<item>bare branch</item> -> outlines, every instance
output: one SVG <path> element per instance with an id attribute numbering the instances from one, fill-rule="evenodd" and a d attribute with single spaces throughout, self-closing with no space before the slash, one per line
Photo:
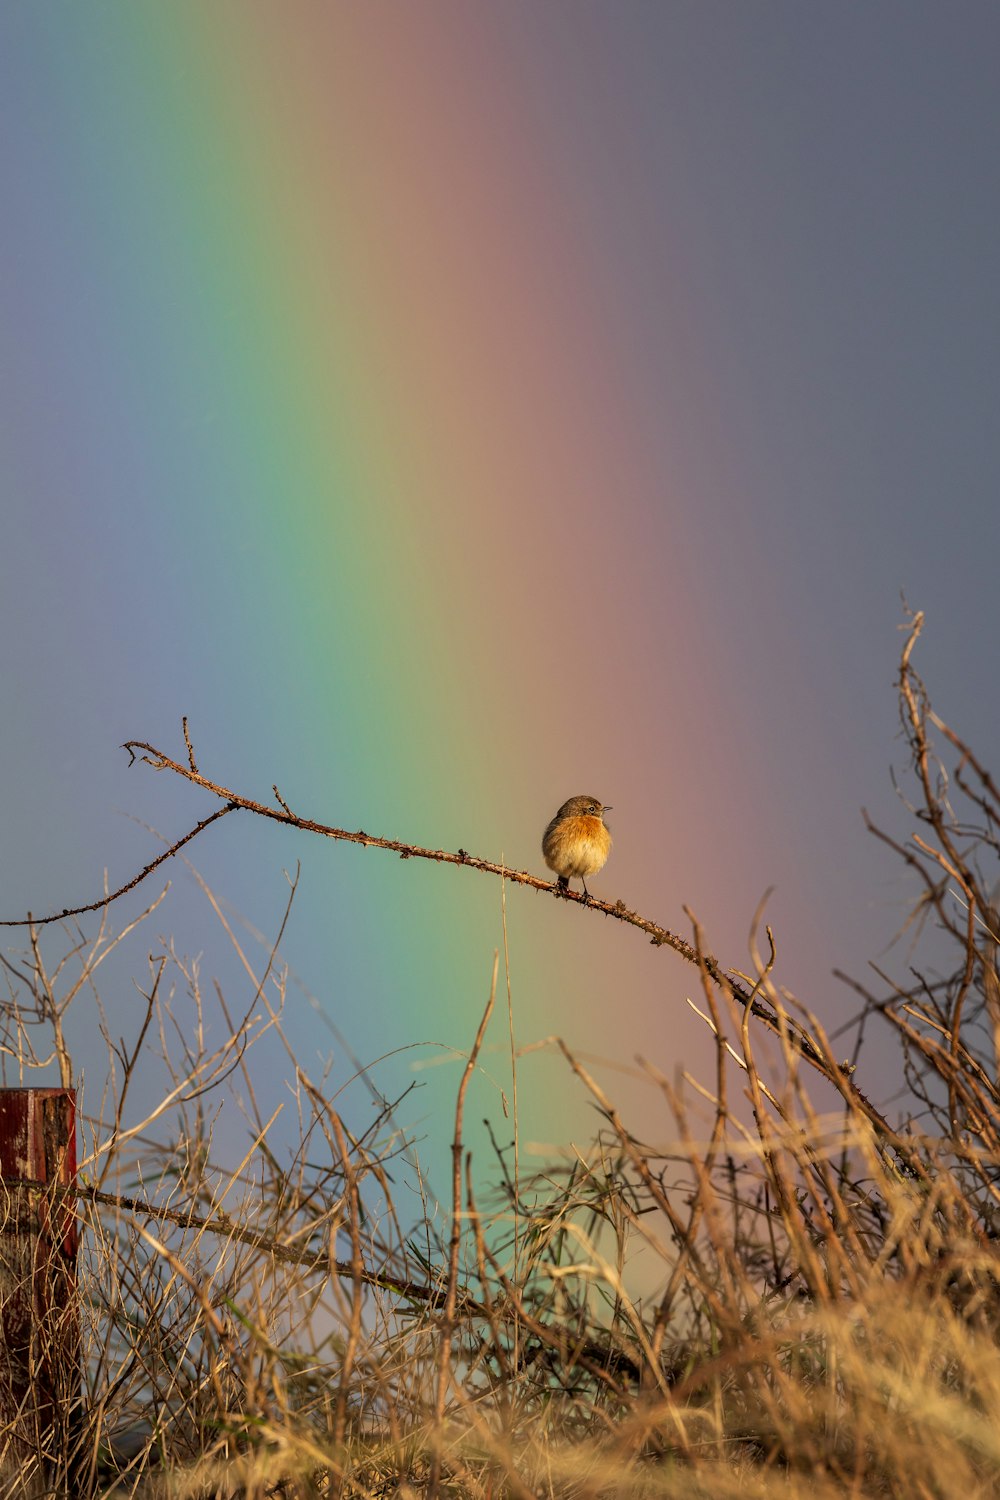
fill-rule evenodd
<path id="1" fill-rule="evenodd" d="M 157 770 L 167 770 L 219 798 L 225 804 L 200 822 L 123 886 L 100 900 L 46 917 L 0 920 L 0 927 L 42 925 L 103 908 L 138 886 L 149 875 L 213 823 L 232 811 L 242 810 L 278 823 L 335 840 L 393 852 L 403 859 L 421 859 L 475 870 L 572 902 L 628 924 L 647 934 L 653 946 L 667 946 L 705 974 L 718 987 L 729 990 L 736 1001 L 773 1033 L 786 1038 L 802 1058 L 862 1108 L 884 1141 L 905 1161 L 908 1149 L 880 1112 L 851 1081 L 848 1068 L 831 1070 L 830 1062 L 805 1029 L 786 1016 L 780 1021 L 769 1006 L 755 996 L 755 988 L 742 983 L 734 973 L 725 973 L 712 955 L 701 954 L 685 939 L 628 908 L 622 901 L 610 902 L 565 889 L 526 871 L 511 870 L 507 865 L 471 855 L 463 847 L 456 852 L 432 849 L 398 840 L 340 828 L 294 814 L 274 787 L 280 808 L 260 802 L 212 780 L 189 765 L 182 764 L 147 742 L 132 740 L 123 744 L 133 764 L 137 759 Z M 186 744 L 191 744 L 185 727 Z"/>
<path id="2" fill-rule="evenodd" d="M 73 908 L 67 908 L 46 917 L 37 918 L 29 913 L 27 917 L 18 919 L 0 920 L 0 927 L 44 926 L 87 913 L 101 911 L 139 885 L 154 871 L 207 828 L 230 812 L 239 809 L 240 803 L 230 802 L 199 822 L 192 829 L 146 866 L 135 876 L 121 887 L 93 902 Z"/>

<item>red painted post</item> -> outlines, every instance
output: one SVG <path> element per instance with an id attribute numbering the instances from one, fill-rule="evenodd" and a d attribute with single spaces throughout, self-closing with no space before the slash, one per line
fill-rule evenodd
<path id="1" fill-rule="evenodd" d="M 73 1188 L 76 1171 L 75 1090 L 66 1088 L 0 1089 L 0 1495 L 23 1500 L 54 1492 L 68 1493 L 68 1465 L 73 1431 L 78 1427 L 81 1391 L 80 1324 L 76 1293 L 77 1216 L 73 1193 L 53 1193 L 49 1188 Z"/>

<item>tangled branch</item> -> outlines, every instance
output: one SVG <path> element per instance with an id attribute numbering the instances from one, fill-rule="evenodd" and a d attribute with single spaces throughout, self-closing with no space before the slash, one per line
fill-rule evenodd
<path id="1" fill-rule="evenodd" d="M 905 1167 L 911 1153 L 884 1117 L 852 1081 L 850 1065 L 836 1061 L 824 1036 L 812 1033 L 785 1011 L 779 1014 L 759 996 L 760 983 L 752 985 L 721 968 L 717 960 L 669 930 L 628 908 L 622 901 L 610 902 L 560 887 L 529 872 L 509 869 L 505 864 L 478 857 L 461 848 L 456 851 L 429 848 L 356 830 L 342 829 L 295 813 L 274 784 L 275 805 L 264 803 L 208 778 L 199 771 L 185 717 L 182 721 L 188 764 L 181 763 L 146 741 L 130 740 L 123 745 L 133 765 L 137 759 L 157 771 L 168 771 L 214 795 L 222 803 L 123 886 L 95 901 L 47 916 L 0 920 L 0 927 L 41 926 L 104 909 L 137 886 L 208 827 L 233 811 L 242 811 L 325 838 L 396 853 L 403 859 L 420 859 L 460 866 L 528 887 L 559 900 L 569 900 L 645 932 L 654 946 L 667 946 L 699 970 L 705 980 L 731 994 L 738 1005 L 781 1039 L 783 1044 L 832 1083 L 848 1103 L 861 1109 L 882 1141 Z"/>

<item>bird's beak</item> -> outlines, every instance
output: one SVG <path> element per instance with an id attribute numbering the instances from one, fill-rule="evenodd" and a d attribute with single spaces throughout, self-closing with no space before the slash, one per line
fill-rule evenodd
<path id="1" fill-rule="evenodd" d="M 613 805 L 604 805 L 601 812 L 605 812 L 613 809 Z"/>

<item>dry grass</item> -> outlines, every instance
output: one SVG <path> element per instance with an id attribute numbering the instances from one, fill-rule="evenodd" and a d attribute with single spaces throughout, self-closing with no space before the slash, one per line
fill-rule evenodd
<path id="1" fill-rule="evenodd" d="M 465 1075 L 455 1116 L 452 1218 L 444 1227 L 397 1220 L 389 1175 L 403 1142 L 388 1103 L 361 1138 L 287 1050 L 301 1144 L 291 1156 L 273 1151 L 253 1087 L 258 1049 L 282 1038 L 283 969 L 273 953 L 245 1016 L 230 1016 L 222 995 L 203 996 L 198 972 L 171 954 L 152 967 L 142 1049 L 159 1048 L 170 1084 L 138 1125 L 125 1128 L 138 1048 L 113 1047 L 107 1095 L 86 1115 L 80 1195 L 84 1397 L 50 1457 L 47 1491 L 22 1474 L 6 1493 L 186 1497 L 466 1496 L 471 1497 L 737 1497 L 985 1497 L 1000 1492 L 1000 992 L 996 964 L 998 922 L 984 874 L 996 863 L 1000 799 L 991 777 L 957 736 L 934 716 L 911 664 L 919 618 L 901 659 L 900 698 L 920 832 L 896 851 L 922 881 L 917 912 L 936 968 L 861 998 L 900 1043 L 913 1113 L 885 1131 L 854 1089 L 865 1055 L 839 1063 L 818 1019 L 773 984 L 771 951 L 736 994 L 703 962 L 697 1004 L 717 1043 L 715 1076 L 679 1086 L 649 1065 L 646 1078 L 662 1099 L 664 1146 L 645 1143 L 567 1045 L 563 1056 L 604 1119 L 590 1152 L 526 1179 L 506 1151 L 473 1170 L 461 1137 Z M 115 942 L 107 927 L 49 975 L 37 944 L 9 962 L 3 1041 L 8 1070 L 27 1080 L 53 1047 L 69 1070 L 62 1025 L 69 1004 L 93 1003 L 97 970 Z M 246 1159 L 223 1171 L 212 1144 L 220 1098 L 236 1099 L 251 1130 Z M 745 986 L 778 1020 L 777 1058 L 765 1061 Z M 179 984 L 200 1022 L 178 1025 L 171 997 Z M 209 1045 L 208 1008 L 226 1021 L 223 1045 Z M 824 1069 L 804 1065 L 803 1029 Z M 951 756 L 947 773 L 931 739 Z"/>

